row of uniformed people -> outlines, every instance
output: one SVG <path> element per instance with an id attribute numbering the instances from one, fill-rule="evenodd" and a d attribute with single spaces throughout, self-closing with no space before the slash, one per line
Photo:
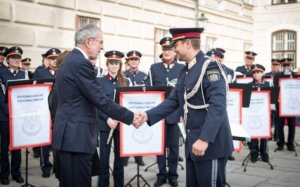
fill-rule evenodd
<path id="1" fill-rule="evenodd" d="M 231 69 L 222 64 L 230 84 L 231 77 L 236 77 L 235 73 L 238 72 L 243 75 L 248 76 L 253 76 L 253 82 L 251 82 L 253 88 L 262 87 L 268 87 L 272 85 L 268 82 L 264 80 L 264 77 L 267 76 L 272 78 L 274 86 L 278 87 L 279 86 L 278 82 L 281 75 L 289 75 L 293 77 L 297 75 L 297 73 L 293 72 L 293 59 L 289 58 L 277 59 L 271 59 L 271 71 L 265 74 L 265 67 L 259 64 L 254 65 L 255 57 L 257 53 L 250 51 L 245 51 L 245 65 L 237 67 L 235 72 Z M 274 131 L 273 135 L 278 147 L 277 150 L 282 151 L 285 145 L 287 146 L 287 150 L 291 151 L 295 151 L 294 141 L 295 133 L 295 117 L 279 117 L 279 105 L 277 102 L 276 106 L 276 110 L 272 112 L 272 122 L 274 125 Z M 262 140 L 260 147 L 260 153 L 262 161 L 269 161 L 269 158 L 267 150 L 267 140 Z M 220 48 L 216 48 L 207 53 L 207 55 L 215 57 L 216 60 L 221 59 L 221 63 L 224 56 L 225 50 Z M 256 161 L 258 157 L 258 146 L 257 140 L 253 140 L 249 148 L 254 150 L 251 155 L 251 160 Z M 284 133 L 284 125 L 286 119 L 287 121 L 289 130 L 287 142 L 285 142 Z M 235 81 L 235 78 L 232 80 Z"/>
<path id="2" fill-rule="evenodd" d="M 99 81 L 105 92 L 110 98 L 114 99 L 116 87 L 123 86 L 140 86 L 144 85 L 149 86 L 170 86 L 175 87 L 178 76 L 185 66 L 178 63 L 175 59 L 175 54 L 172 44 L 172 38 L 166 37 L 161 40 L 163 62 L 154 64 L 150 68 L 149 76 L 138 69 L 142 54 L 138 51 L 134 50 L 127 53 L 127 62 L 130 68 L 124 72 L 125 78 L 122 73 L 122 59 L 125 55 L 118 51 L 109 51 L 105 54 L 108 73 L 106 76 L 100 78 Z M 100 134 L 100 174 L 98 184 L 99 187 L 109 187 L 109 157 L 111 149 L 111 141 L 107 143 L 110 130 L 114 129 L 112 137 L 114 141 L 114 156 L 113 176 L 114 186 L 124 186 L 124 166 L 126 166 L 128 162 L 128 158 L 120 158 L 119 131 L 118 122 L 99 112 Z M 168 160 L 165 155 L 157 156 L 157 160 L 159 171 L 157 175 L 157 179 L 153 186 L 161 186 L 168 181 L 173 186 L 178 186 L 177 177 L 178 179 L 177 169 L 179 153 L 179 141 L 180 131 L 177 123 L 179 122 L 181 110 L 178 110 L 166 118 L 166 128 L 165 135 L 166 147 L 168 147 Z M 136 161 L 137 163 L 143 165 L 143 160 Z"/>
<path id="3" fill-rule="evenodd" d="M 279 114 L 279 104 L 277 101 L 276 107 L 276 111 L 272 111 L 272 117 L 275 129 L 274 130 L 274 138 L 277 142 L 277 150 L 281 152 L 284 148 L 284 144 L 285 145 L 287 146 L 287 150 L 291 151 L 295 151 L 294 139 L 295 137 L 295 123 L 296 117 L 280 117 Z M 292 77 L 296 77 L 297 73 L 293 71 L 293 64 L 294 60 L 291 58 L 284 58 L 280 59 L 272 59 L 271 64 L 271 71 L 265 74 L 265 76 L 269 76 L 273 79 L 273 83 L 275 87 L 280 87 L 279 82 L 279 77 L 283 75 L 288 75 Z M 243 66 L 238 67 L 236 70 L 245 75 L 249 75 L 249 69 L 255 60 L 255 55 L 256 57 L 257 53 L 249 51 L 245 54 L 245 65 Z M 287 142 L 285 142 L 284 133 L 284 126 L 285 120 L 287 120 L 289 129 Z"/>
<path id="4" fill-rule="evenodd" d="M 0 114 L 1 118 L 0 122 L 1 134 L 1 160 L 0 158 L 1 169 L 0 176 L 2 185 L 9 185 L 9 173 L 10 173 L 8 148 L 9 142 L 9 133 L 8 116 L 7 103 L 4 99 L 4 92 L 7 81 L 22 79 L 32 79 L 37 81 L 47 79 L 55 79 L 54 74 L 56 70 L 56 57 L 60 54 L 60 50 L 55 48 L 47 50 L 45 54 L 42 54 L 43 58 L 43 65 L 38 67 L 33 74 L 29 69 L 31 58 L 26 58 L 22 59 L 23 50 L 20 47 L 16 46 L 11 48 L 1 47 L 0 56 L 3 56 L 0 70 L 1 92 L 1 106 Z M 50 172 L 52 168 L 52 165 L 49 161 L 49 150 L 50 146 L 45 146 L 43 147 L 34 149 L 36 154 L 40 155 L 40 165 L 43 173 L 42 176 L 45 177 L 50 177 Z M 21 155 L 20 150 L 11 151 L 11 173 L 12 177 L 16 182 L 20 183 L 24 182 L 20 172 L 21 159 Z M 6 67 L 3 63 L 5 58 L 8 65 Z M 23 65 L 20 68 L 20 63 Z"/>

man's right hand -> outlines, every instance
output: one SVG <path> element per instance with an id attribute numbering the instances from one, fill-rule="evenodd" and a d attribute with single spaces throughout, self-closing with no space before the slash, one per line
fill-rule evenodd
<path id="1" fill-rule="evenodd" d="M 115 129 L 117 127 L 118 123 L 119 122 L 110 118 L 108 118 L 107 121 L 107 123 L 111 129 Z"/>
<path id="2" fill-rule="evenodd" d="M 134 119 L 132 123 L 135 127 L 136 128 L 138 128 L 144 124 L 148 119 L 146 112 L 135 112 L 134 115 Z"/>

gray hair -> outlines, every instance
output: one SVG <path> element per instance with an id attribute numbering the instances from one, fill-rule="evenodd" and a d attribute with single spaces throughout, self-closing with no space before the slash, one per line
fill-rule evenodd
<path id="1" fill-rule="evenodd" d="M 77 46 L 79 44 L 83 44 L 84 40 L 88 38 L 95 38 L 98 31 L 102 32 L 100 28 L 94 24 L 85 24 L 87 25 L 83 25 L 75 34 L 75 46 Z"/>

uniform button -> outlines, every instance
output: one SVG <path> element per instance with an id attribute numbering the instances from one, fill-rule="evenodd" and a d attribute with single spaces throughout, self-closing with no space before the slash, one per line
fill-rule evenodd
<path id="1" fill-rule="evenodd" d="M 187 132 L 190 132 L 190 129 L 187 129 Z"/>
<path id="2" fill-rule="evenodd" d="M 188 71 L 186 71 L 186 74 L 188 74 Z"/>

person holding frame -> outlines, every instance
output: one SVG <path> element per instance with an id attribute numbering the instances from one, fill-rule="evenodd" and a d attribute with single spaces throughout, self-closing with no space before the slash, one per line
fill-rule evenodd
<path id="1" fill-rule="evenodd" d="M 100 138 L 100 173 L 98 183 L 98 187 L 109 187 L 109 175 L 109 161 L 111 149 L 112 139 L 114 143 L 114 158 L 113 175 L 114 187 L 124 187 L 124 158 L 120 158 L 120 141 L 119 122 L 107 116 L 102 112 L 100 111 L 98 112 L 99 116 Z M 97 80 L 102 87 L 104 92 L 106 96 L 114 100 L 115 100 L 116 88 L 119 87 L 129 86 L 129 80 L 123 75 L 122 70 L 122 58 L 124 57 L 124 53 L 114 50 L 105 53 L 107 70 L 108 70 L 108 74 L 105 76 L 98 79 Z"/>
<path id="2" fill-rule="evenodd" d="M 268 140 L 266 139 L 252 139 L 251 142 L 248 143 L 249 148 L 251 152 L 250 154 L 250 158 L 252 162 L 256 162 L 258 160 L 259 154 L 263 162 L 269 162 L 268 145 L 267 147 Z M 259 64 L 256 64 L 252 66 L 252 70 L 253 81 L 250 83 L 254 89 L 258 89 L 266 87 L 270 87 L 270 83 L 264 80 L 264 76 L 265 68 L 264 66 Z"/>
<path id="3" fill-rule="evenodd" d="M 288 133 L 288 140 L 286 144 L 288 150 L 291 151 L 295 151 L 294 141 L 295 137 L 295 123 L 296 117 L 280 117 L 279 114 L 279 103 L 277 103 L 276 106 L 276 111 L 278 116 L 278 135 L 277 146 L 276 150 L 281 151 L 284 149 L 285 142 L 284 133 L 284 124 L 286 119 L 288 123 L 289 132 Z M 288 75 L 292 77 L 297 75 L 296 74 L 296 73 L 292 71 L 293 69 L 293 65 L 292 67 L 293 61 L 293 59 L 289 58 L 285 58 L 281 60 L 283 71 L 277 74 L 274 78 L 274 86 L 280 86 L 279 84 L 279 80 L 280 76 Z"/>
<path id="4" fill-rule="evenodd" d="M 5 117 L 4 119 L 1 119 L 0 129 L 1 133 L 1 157 L 0 162 L 1 168 L 0 177 L 2 185 L 9 185 L 9 174 L 11 173 L 13 179 L 18 183 L 23 183 L 24 181 L 23 177 L 22 177 L 20 169 L 21 165 L 21 150 L 15 150 L 11 151 L 11 162 L 9 165 L 9 137 L 10 131 L 9 133 L 8 103 L 4 102 L 2 107 L 4 111 L 2 111 Z M 25 79 L 25 72 L 22 70 L 20 70 L 20 65 L 22 57 L 23 51 L 19 46 L 15 46 L 6 50 L 4 54 L 5 55 L 8 66 L 9 67 L 5 67 L 1 72 L 0 77 L 1 82 L 6 86 L 8 81 L 15 80 Z"/>

